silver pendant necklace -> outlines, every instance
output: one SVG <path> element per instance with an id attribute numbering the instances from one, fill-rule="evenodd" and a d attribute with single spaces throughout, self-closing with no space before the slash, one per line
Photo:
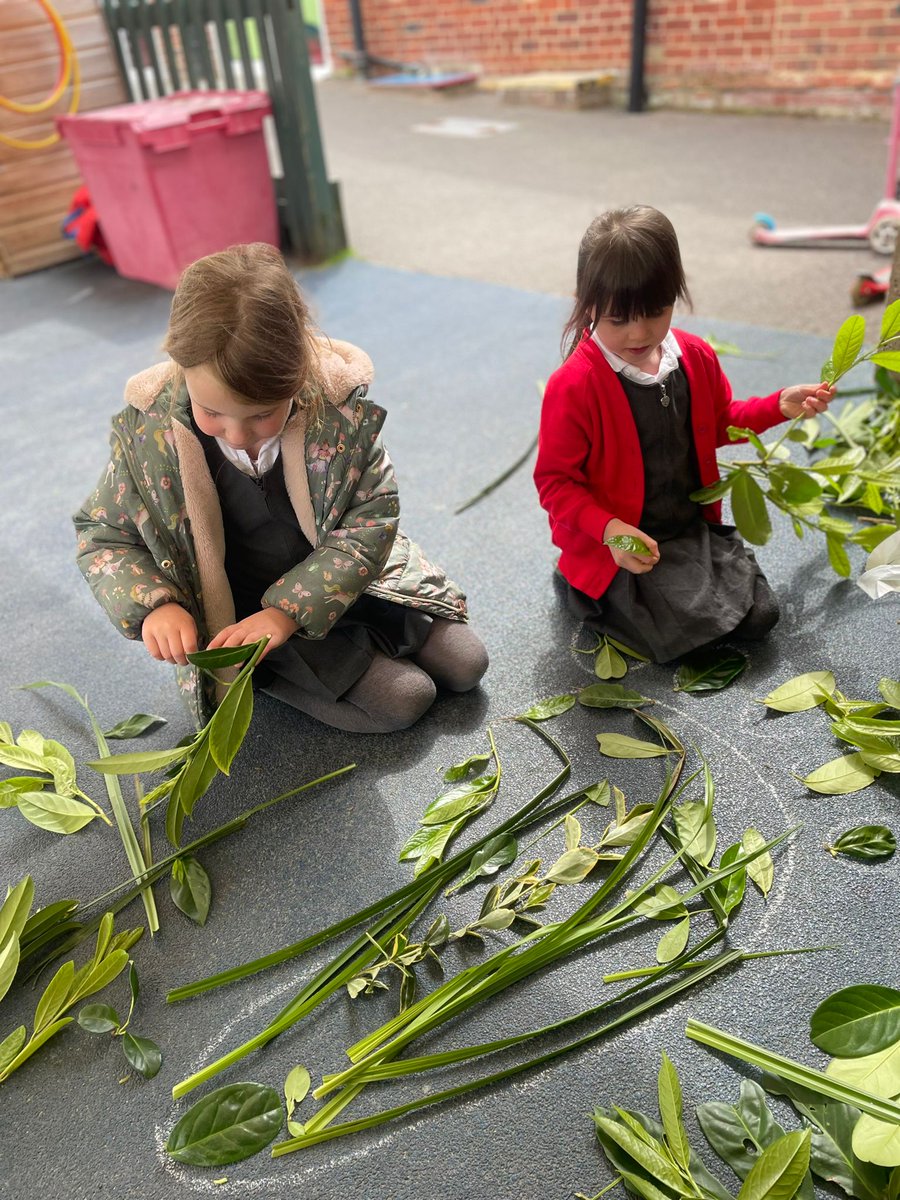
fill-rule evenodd
<path id="1" fill-rule="evenodd" d="M 671 400 L 666 388 L 666 382 L 662 381 L 659 385 L 660 389 L 660 394 L 659 401 L 662 407 L 667 408 L 669 407 Z"/>

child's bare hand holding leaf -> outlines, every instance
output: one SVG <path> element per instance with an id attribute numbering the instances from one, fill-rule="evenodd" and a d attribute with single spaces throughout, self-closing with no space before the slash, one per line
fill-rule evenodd
<path id="1" fill-rule="evenodd" d="M 144 618 L 141 629 L 142 638 L 151 656 L 160 661 L 182 665 L 187 665 L 187 654 L 198 651 L 197 627 L 194 618 L 186 609 L 176 602 L 168 602 L 154 609 Z"/>
<path id="2" fill-rule="evenodd" d="M 263 659 L 270 651 L 285 643 L 296 632 L 298 627 L 294 619 L 280 609 L 273 607 L 268 607 L 222 629 L 208 644 L 208 649 L 214 649 L 225 646 L 234 647 L 252 644 L 265 637 L 270 639 L 259 660 Z"/>
<path id="3" fill-rule="evenodd" d="M 659 550 L 657 542 L 639 529 L 616 518 L 612 518 L 608 523 L 604 531 L 603 543 L 608 547 L 617 566 L 635 574 L 648 573 L 659 560 Z"/>
<path id="4" fill-rule="evenodd" d="M 785 418 L 792 419 L 799 417 L 811 417 L 824 411 L 837 393 L 833 386 L 823 383 L 805 385 L 793 385 L 782 390 L 779 399 L 779 407 Z"/>

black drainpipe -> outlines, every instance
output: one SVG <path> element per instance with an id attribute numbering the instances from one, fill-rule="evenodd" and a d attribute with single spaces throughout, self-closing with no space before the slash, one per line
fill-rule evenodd
<path id="1" fill-rule="evenodd" d="M 369 73 L 369 60 L 365 40 L 365 35 L 360 0 L 350 0 L 349 4 L 354 40 L 354 64 L 357 70 L 367 77 Z"/>
<path id="2" fill-rule="evenodd" d="M 631 61 L 628 111 L 635 113 L 644 111 L 646 96 L 644 77 L 645 40 L 647 16 L 647 0 L 634 0 L 632 31 Z"/>

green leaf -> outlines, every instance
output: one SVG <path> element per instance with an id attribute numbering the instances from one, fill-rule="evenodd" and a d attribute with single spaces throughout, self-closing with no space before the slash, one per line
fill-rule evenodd
<path id="1" fill-rule="evenodd" d="M 118 755 L 113 755 L 89 762 L 87 765 L 99 773 L 116 775 L 145 773 L 160 770 L 187 757 L 192 746 L 188 745 L 162 751 L 149 751 Z"/>
<path id="2" fill-rule="evenodd" d="M 727 431 L 729 438 L 732 442 L 747 440 L 753 445 L 760 457 L 764 457 L 767 451 L 758 434 L 754 431 L 746 427 L 728 426 Z"/>
<path id="3" fill-rule="evenodd" d="M 896 840 L 892 832 L 885 826 L 873 825 L 864 825 L 849 829 L 840 835 L 828 849 L 835 855 L 841 853 L 854 858 L 865 860 L 877 860 L 891 857 L 896 851 Z"/>
<path id="4" fill-rule="evenodd" d="M 746 870 L 749 877 L 763 895 L 767 896 L 773 884 L 774 878 L 774 866 L 770 853 L 766 851 L 747 864 Z M 750 826 L 743 834 L 741 843 L 744 853 L 748 854 L 754 851 L 764 844 L 766 840 L 759 831 Z"/>
<path id="5" fill-rule="evenodd" d="M 754 479 L 745 471 L 739 471 L 732 488 L 731 497 L 732 512 L 735 524 L 744 539 L 756 545 L 765 545 L 771 536 L 772 529 L 764 494 Z"/>
<path id="6" fill-rule="evenodd" d="M 830 1077 L 874 1095 L 890 1099 L 900 1094 L 900 1039 L 883 1047 L 877 1051 L 860 1057 L 835 1058 L 829 1064 L 826 1074 Z"/>
<path id="7" fill-rule="evenodd" d="M 204 739 L 193 751 L 189 760 L 178 776 L 170 794 L 170 806 L 179 809 L 188 817 L 192 814 L 197 802 L 207 791 L 216 777 L 218 769 L 217 764 L 211 753 L 209 739 Z"/>
<path id="8" fill-rule="evenodd" d="M 74 962 L 68 961 L 61 965 L 47 986 L 37 1006 L 34 1019 L 34 1034 L 38 1034 L 42 1028 L 55 1020 L 64 1010 L 75 973 Z"/>
<path id="9" fill-rule="evenodd" d="M 460 763 L 447 768 L 443 775 L 443 779 L 447 782 L 455 782 L 466 777 L 473 771 L 481 771 L 491 760 L 492 754 L 483 754 L 473 756 Z"/>
<path id="10" fill-rule="evenodd" d="M 610 645 L 623 654 L 642 662 L 651 662 L 650 658 L 631 647 L 628 646 L 614 638 L 607 635 L 606 640 Z"/>
<path id="11" fill-rule="evenodd" d="M 854 1058 L 868 1055 L 890 1045 L 900 1039 L 900 991 L 878 985 L 862 984 L 843 988 L 827 997 L 814 1011 L 810 1020 L 810 1035 L 813 1043 L 827 1054 L 844 1058 Z"/>
<path id="12" fill-rule="evenodd" d="M 687 910 L 681 895 L 671 885 L 659 884 L 650 897 L 646 895 L 634 904 L 634 910 L 641 915 L 655 920 L 668 920 L 681 917 L 687 914 Z"/>
<path id="13" fill-rule="evenodd" d="M 658 1101 L 667 1143 L 672 1154 L 680 1166 L 685 1169 L 689 1168 L 691 1150 L 682 1118 L 682 1092 L 676 1069 L 667 1055 L 663 1051 L 658 1081 Z"/>
<path id="14" fill-rule="evenodd" d="M 688 940 L 690 931 L 690 917 L 685 917 L 665 932 L 657 947 L 656 956 L 658 964 L 663 965 L 676 959 L 684 950 Z"/>
<path id="15" fill-rule="evenodd" d="M 21 938 L 27 923 L 34 896 L 34 887 L 32 877 L 26 874 L 16 886 L 9 891 L 0 909 L 0 947 L 11 933 Z"/>
<path id="16" fill-rule="evenodd" d="M 623 1123 L 594 1113 L 594 1121 L 599 1133 L 601 1131 L 618 1146 L 659 1184 L 681 1197 L 684 1193 L 683 1180 L 676 1166 L 669 1160 L 661 1143 L 655 1141 L 651 1144 L 637 1135 Z M 657 1195 L 666 1195 L 656 1190 Z"/>
<path id="17" fill-rule="evenodd" d="M 738 1200 L 791 1200 L 801 1185 L 809 1167 L 811 1135 L 809 1129 L 786 1134 L 765 1149 L 747 1176 L 738 1194 Z"/>
<path id="18" fill-rule="evenodd" d="M 795 776 L 811 790 L 824 795 L 840 795 L 849 794 L 862 790 L 873 782 L 878 772 L 864 762 L 858 752 L 832 760 L 805 777 Z"/>
<path id="19" fill-rule="evenodd" d="M 633 535 L 621 534 L 603 540 L 604 545 L 626 552 L 648 557 L 652 556 L 652 552 L 647 544 L 640 538 Z"/>
<path id="20" fill-rule="evenodd" d="M 863 1114 L 855 1126 L 852 1137 L 852 1147 L 857 1156 L 865 1161 L 888 1167 L 900 1166 L 900 1125 L 879 1120 L 868 1114 Z M 900 351 L 895 355 L 898 367 L 890 369 L 900 369 Z"/>
<path id="21" fill-rule="evenodd" d="M 283 1125 L 284 1114 L 278 1093 L 270 1087 L 254 1083 L 238 1083 L 217 1088 L 192 1106 L 177 1122 L 166 1144 L 166 1152 L 178 1161 L 196 1166 L 220 1166 L 240 1161 L 260 1151 L 272 1141 Z"/>
<path id="22" fill-rule="evenodd" d="M 115 1009 L 108 1005 L 98 1003 L 83 1006 L 78 1013 L 77 1021 L 80 1026 L 89 1032 L 97 1034 L 105 1034 L 117 1030 L 122 1023 Z"/>
<path id="23" fill-rule="evenodd" d="M 842 577 L 847 578 L 851 573 L 851 564 L 844 545 L 844 539 L 836 534 L 828 532 L 826 536 L 827 551 L 830 564 L 835 572 Z"/>
<path id="24" fill-rule="evenodd" d="M 644 741 L 625 735 L 610 733 L 601 733 L 596 735 L 600 751 L 605 756 L 624 759 L 634 759 L 664 756 L 669 752 L 658 744 Z"/>
<path id="25" fill-rule="evenodd" d="M 518 854 L 518 845 L 514 836 L 502 834 L 490 839 L 480 850 L 475 852 L 464 875 L 448 890 L 448 894 L 460 889 L 480 877 L 494 875 L 502 868 L 514 862 Z"/>
<path id="26" fill-rule="evenodd" d="M 708 1102 L 697 1107 L 696 1114 L 703 1133 L 716 1153 L 727 1163 L 741 1180 L 746 1179 L 764 1149 L 784 1135 L 784 1130 L 775 1119 L 767 1104 L 764 1091 L 755 1081 L 744 1078 L 741 1082 L 739 1103 L 735 1105 L 719 1102 Z"/>
<path id="27" fill-rule="evenodd" d="M 797 712 L 809 710 L 817 706 L 833 693 L 836 685 L 833 673 L 827 670 L 811 672 L 794 677 L 772 691 L 761 701 L 766 707 L 783 712 Z"/>
<path id="28" fill-rule="evenodd" d="M 887 306 L 882 316 L 879 340 L 879 344 L 892 339 L 900 334 L 900 300 L 895 300 Z"/>
<path id="29" fill-rule="evenodd" d="M 771 468 L 769 475 L 770 483 L 779 496 L 789 505 L 804 506 L 816 500 L 822 495 L 822 488 L 819 482 L 807 471 L 792 465 L 780 464 Z"/>
<path id="30" fill-rule="evenodd" d="M 900 681 L 885 677 L 880 680 L 878 685 L 880 694 L 882 695 L 886 703 L 895 709 L 900 710 Z"/>
<path id="31" fill-rule="evenodd" d="M 209 725 L 208 745 L 212 759 L 223 774 L 228 775 L 234 758 L 243 742 L 253 714 L 252 676 L 248 675 L 231 685 Z"/>
<path id="32" fill-rule="evenodd" d="M 627 664 L 621 654 L 613 647 L 608 639 L 604 639 L 603 644 L 597 652 L 594 662 L 594 671 L 596 676 L 601 679 L 620 678 L 626 674 L 628 669 Z"/>
<path id="33" fill-rule="evenodd" d="M 744 473 L 738 469 L 735 469 L 712 484 L 690 493 L 689 499 L 703 505 L 713 503 L 723 498 L 732 487 L 738 475 Z"/>
<path id="34" fill-rule="evenodd" d="M 440 862 L 444 851 L 451 840 L 465 825 L 468 818 L 464 816 L 454 821 L 449 821 L 442 825 L 424 826 L 414 832 L 401 850 L 398 857 L 400 861 L 418 860 L 414 874 L 418 875 L 434 863 Z"/>
<path id="35" fill-rule="evenodd" d="M 715 891 L 726 916 L 731 914 L 742 902 L 745 890 L 747 874 L 745 867 L 736 871 L 715 885 Z M 726 849 L 720 857 L 719 869 L 731 866 L 737 858 L 742 857 L 743 849 L 741 845 L 736 843 Z"/>
<path id="36" fill-rule="evenodd" d="M 738 651 L 719 647 L 704 647 L 683 657 L 676 673 L 674 685 L 675 690 L 691 693 L 720 690 L 726 687 L 744 671 L 749 663 L 747 657 Z"/>
<path id="37" fill-rule="evenodd" d="M 14 1059 L 3 1069 L 3 1074 L 0 1078 L 7 1076 L 17 1069 L 40 1048 L 57 1033 L 72 1022 L 73 1018 L 69 1017 L 64 1017 L 55 1021 L 34 1033 Z"/>
<path id="38" fill-rule="evenodd" d="M 203 926 L 207 920 L 211 899 L 211 885 L 208 875 L 197 859 L 192 856 L 176 859 L 172 866 L 170 881 L 170 894 L 177 908 L 197 924 Z"/>
<path id="39" fill-rule="evenodd" d="M 26 1041 L 27 1034 L 25 1026 L 23 1025 L 17 1028 L 0 1043 L 0 1078 L 1 1080 L 6 1069 L 15 1059 L 19 1054 Z"/>
<path id="40" fill-rule="evenodd" d="M 576 696 L 572 694 L 560 694 L 539 703 L 518 715 L 517 719 L 529 719 L 533 721 L 543 721 L 558 716 L 572 708 L 576 702 Z"/>
<path id="41" fill-rule="evenodd" d="M 151 1079 L 159 1072 L 162 1062 L 162 1055 L 159 1047 L 154 1041 L 126 1032 L 123 1038 L 123 1052 L 130 1065 L 146 1079 Z"/>
<path id="42" fill-rule="evenodd" d="M 130 960 L 126 949 L 109 950 L 102 961 L 94 965 L 79 988 L 77 996 L 73 994 L 70 999 L 82 998 L 100 991 L 116 978 L 125 968 Z"/>
<path id="43" fill-rule="evenodd" d="M 66 796 L 62 796 L 54 792 L 40 791 L 19 794 L 18 808 L 22 816 L 35 826 L 54 833 L 71 834 L 81 829 L 97 817 L 97 812 L 83 803 Z"/>
<path id="44" fill-rule="evenodd" d="M 837 476 L 851 473 L 864 461 L 866 453 L 863 447 L 857 447 L 838 454 L 816 460 L 812 465 L 811 469 L 816 473 L 828 476 L 833 475 Z"/>
<path id="45" fill-rule="evenodd" d="M 422 825 L 437 825 L 452 821 L 481 809 L 490 800 L 497 781 L 497 774 L 486 774 L 469 781 L 465 781 L 442 793 L 429 804 L 420 820 Z"/>
<path id="46" fill-rule="evenodd" d="M 210 670 L 242 664 L 248 661 L 256 650 L 260 643 L 254 643 L 238 647 L 225 647 L 194 652 L 187 655 L 188 661 L 194 665 Z"/>
<path id="47" fill-rule="evenodd" d="M 855 362 L 863 345 L 866 329 L 865 320 L 860 314 L 854 314 L 846 319 L 839 329 L 835 339 L 831 357 L 836 376 L 846 373 Z"/>
<path id="48" fill-rule="evenodd" d="M 715 824 L 710 811 L 703 801 L 684 803 L 673 808 L 672 815 L 679 842 L 690 856 L 705 866 L 711 862 L 715 852 L 717 839 Z"/>
<path id="49" fill-rule="evenodd" d="M 636 691 L 615 683 L 599 683 L 584 687 L 578 694 L 577 699 L 580 704 L 587 707 L 600 708 L 632 708 L 654 703 L 653 700 Z"/>
<path id="50" fill-rule="evenodd" d="M 135 738 L 153 730 L 167 723 L 166 718 L 156 715 L 138 713 L 118 723 L 109 730 L 105 731 L 104 736 L 109 740 L 121 740 Z"/>
<path id="51" fill-rule="evenodd" d="M 24 792 L 39 791 L 43 789 L 49 781 L 41 779 L 35 776 L 17 776 L 0 781 L 0 808 L 17 807 L 19 795 Z"/>
<path id="52" fill-rule="evenodd" d="M 10 931 L 5 940 L 0 945 L 0 1001 L 6 995 L 13 983 L 20 961 L 20 942 L 18 934 L 14 931 Z"/>
<path id="53" fill-rule="evenodd" d="M 900 372 L 900 351 L 894 350 L 889 350 L 876 353 L 872 355 L 870 359 L 871 363 L 877 366 L 881 366 L 892 372 Z"/>
<path id="54" fill-rule="evenodd" d="M 565 851 L 546 873 L 544 877 L 548 882 L 564 885 L 569 885 L 581 882 L 593 869 L 599 860 L 597 852 L 587 847 L 582 846 Z"/>
<path id="55" fill-rule="evenodd" d="M 289 1121 L 295 1109 L 305 1098 L 309 1091 L 311 1080 L 309 1071 L 303 1065 L 297 1065 L 289 1072 L 285 1080 L 283 1089 L 287 1108 L 287 1114 Z"/>

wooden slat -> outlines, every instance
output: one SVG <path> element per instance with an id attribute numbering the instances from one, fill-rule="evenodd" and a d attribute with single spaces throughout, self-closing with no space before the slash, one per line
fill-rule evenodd
<path id="1" fill-rule="evenodd" d="M 63 178 L 55 181 L 43 187 L 30 189 L 27 193 L 27 213 L 29 221 L 52 217 L 58 224 L 70 211 L 70 201 L 78 182 Z M 10 196 L 4 192 L 0 200 L 0 238 L 6 239 L 23 220 L 23 196 Z"/>
<path id="2" fill-rule="evenodd" d="M 59 52 L 55 37 L 46 23 L 13 31 L 4 30 L 0 45 L 0 67 L 4 68 L 3 89 L 9 88 L 5 75 L 6 68 L 14 64 L 51 61 L 58 64 Z M 109 44 L 109 38 L 104 21 L 99 14 L 93 13 L 67 22 L 67 31 L 77 53 L 100 47 L 106 48 Z"/>

